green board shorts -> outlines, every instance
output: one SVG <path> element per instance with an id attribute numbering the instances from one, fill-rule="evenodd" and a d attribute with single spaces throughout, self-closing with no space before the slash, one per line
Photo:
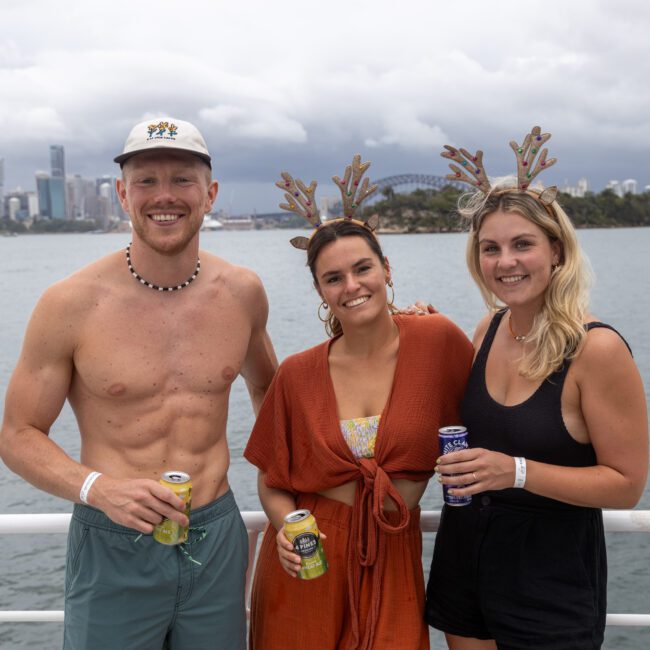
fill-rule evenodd
<path id="1" fill-rule="evenodd" d="M 64 650 L 173 650 L 246 649 L 245 575 L 248 561 L 248 536 L 231 490 L 214 501 L 191 512 L 189 540 L 181 547 L 163 545 L 135 530 L 116 524 L 100 511 L 84 505 L 75 504 L 68 537 L 65 594 Z"/>

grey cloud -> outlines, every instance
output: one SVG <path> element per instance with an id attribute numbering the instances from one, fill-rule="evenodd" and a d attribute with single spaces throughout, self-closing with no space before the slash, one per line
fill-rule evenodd
<path id="1" fill-rule="evenodd" d="M 575 181 L 585 174 L 597 190 L 610 178 L 636 176 L 642 185 L 650 182 L 645 152 L 650 144 L 647 39 L 650 11 L 643 2 L 531 1 L 424 3 L 413 0 L 348 3 L 334 0 L 322 11 L 296 0 L 275 4 L 251 0 L 245 6 L 199 1 L 183 3 L 116 0 L 99 13 L 94 3 L 66 2 L 67 21 L 58 21 L 59 5 L 47 2 L 7 3 L 0 28 L 0 156 L 5 158 L 7 185 L 33 186 L 33 171 L 49 166 L 49 144 L 65 144 L 69 171 L 90 175 L 115 172 L 111 161 L 131 126 L 142 118 L 163 113 L 198 123 L 215 154 L 215 168 L 223 185 L 232 184 L 235 210 L 275 209 L 272 185 L 280 168 L 326 184 L 356 151 L 373 160 L 373 177 L 405 172 L 446 173 L 446 164 L 437 156 L 443 143 L 483 149 L 493 174 L 512 172 L 509 144 L 536 123 L 554 134 L 549 146 L 560 162 L 549 172 L 549 182 Z"/>

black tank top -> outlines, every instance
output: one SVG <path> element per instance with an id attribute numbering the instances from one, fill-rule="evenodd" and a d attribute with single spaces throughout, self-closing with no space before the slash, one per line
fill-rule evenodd
<path id="1" fill-rule="evenodd" d="M 592 466 L 596 464 L 596 456 L 592 445 L 579 443 L 568 433 L 561 412 L 561 396 L 570 361 L 566 360 L 561 369 L 548 376 L 528 399 L 517 405 L 505 406 L 495 401 L 488 392 L 485 376 L 487 358 L 497 329 L 506 310 L 502 310 L 494 315 L 473 365 L 461 407 L 461 418 L 468 431 L 468 439 L 471 447 L 479 447 L 549 464 L 578 467 Z M 494 502 L 513 505 L 558 509 L 571 509 L 575 506 L 530 493 L 524 489 L 509 488 L 498 491 L 483 492 L 473 498 L 478 499 L 487 495 Z M 617 331 L 605 323 L 593 322 L 585 325 L 586 330 L 603 327 Z"/>

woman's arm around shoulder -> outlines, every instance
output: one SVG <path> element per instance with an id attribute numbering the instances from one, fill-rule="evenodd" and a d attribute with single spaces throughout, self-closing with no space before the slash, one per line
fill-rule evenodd
<path id="1" fill-rule="evenodd" d="M 454 350 L 461 349 L 471 349 L 471 344 L 467 336 L 459 326 L 457 325 L 448 317 L 438 312 L 415 316 L 405 315 L 399 314 L 395 316 L 404 328 L 408 328 L 414 335 L 420 337 L 423 341 L 427 341 L 433 344 L 438 343 L 443 339 L 446 344 L 452 345 Z"/>

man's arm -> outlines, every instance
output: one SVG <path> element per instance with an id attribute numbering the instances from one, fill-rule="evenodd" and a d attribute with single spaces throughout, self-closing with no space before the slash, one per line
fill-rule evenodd
<path id="1" fill-rule="evenodd" d="M 245 359 L 242 365 L 241 373 L 246 383 L 255 414 L 257 415 L 267 390 L 272 380 L 278 365 L 274 349 L 266 328 L 268 316 L 268 302 L 264 288 L 259 278 L 251 272 L 247 279 L 248 285 L 246 308 L 249 312 L 252 325 L 250 338 Z"/>
<path id="2" fill-rule="evenodd" d="M 7 389 L 3 424 L 0 434 L 0 454 L 8 467 L 42 490 L 70 500 L 78 500 L 80 486 L 90 470 L 74 461 L 48 437 L 50 428 L 59 414 L 66 399 L 73 372 L 74 326 L 68 319 L 63 303 L 60 287 L 53 287 L 47 291 L 37 304 L 27 329 L 21 354 Z"/>
<path id="3" fill-rule="evenodd" d="M 66 399 L 74 370 L 74 355 L 82 314 L 78 313 L 79 299 L 74 299 L 74 290 L 62 283 L 49 289 L 37 304 L 27 329 L 22 351 L 7 390 L 3 424 L 0 433 L 0 455 L 9 468 L 40 489 L 74 502 L 80 502 L 80 489 L 85 479 L 93 469 L 70 458 L 49 436 L 50 428 L 58 416 Z M 164 515 L 183 523 L 187 518 L 180 512 L 185 506 L 173 493 L 154 481 L 145 479 L 128 480 L 116 479 L 103 475 L 94 484 L 88 495 L 89 503 L 102 510 L 114 521 L 149 534 Z"/>

